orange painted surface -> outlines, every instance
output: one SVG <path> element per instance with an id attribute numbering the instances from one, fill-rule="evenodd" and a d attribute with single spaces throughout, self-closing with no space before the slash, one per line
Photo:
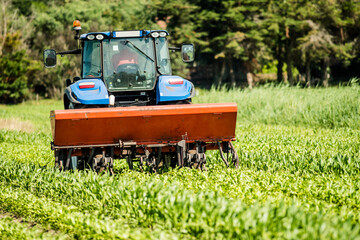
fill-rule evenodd
<path id="1" fill-rule="evenodd" d="M 175 143 L 184 139 L 189 142 L 200 141 L 208 142 L 223 141 L 229 141 L 235 139 L 235 132 L 237 112 L 237 107 L 235 103 L 220 103 L 216 104 L 193 104 L 137 107 L 102 108 L 84 109 L 58 110 L 51 111 L 51 117 L 54 146 L 76 146 L 89 145 L 116 144 L 120 140 L 124 142 L 133 141 L 139 145 L 144 144 L 167 143 Z"/>

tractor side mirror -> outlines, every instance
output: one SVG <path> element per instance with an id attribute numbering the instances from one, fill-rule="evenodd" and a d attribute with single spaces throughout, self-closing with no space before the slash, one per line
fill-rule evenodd
<path id="1" fill-rule="evenodd" d="M 45 67 L 50 68 L 55 67 L 56 65 L 57 58 L 56 57 L 56 51 L 52 49 L 45 49 L 43 55 L 44 59 L 44 63 Z"/>
<path id="2" fill-rule="evenodd" d="M 183 62 L 185 62 L 189 63 L 194 61 L 195 55 L 195 49 L 193 44 L 182 44 L 181 51 L 182 58 Z"/>

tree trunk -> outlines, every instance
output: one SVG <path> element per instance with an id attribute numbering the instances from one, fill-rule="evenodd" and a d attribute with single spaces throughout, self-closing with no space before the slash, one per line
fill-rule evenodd
<path id="1" fill-rule="evenodd" d="M 322 74 L 322 83 L 324 87 L 328 87 L 330 75 L 329 66 L 329 59 L 326 59 L 326 57 L 323 61 L 322 70 L 321 68 Z"/>
<path id="2" fill-rule="evenodd" d="M 276 51 L 276 58 L 278 62 L 277 67 L 277 80 L 279 83 L 283 81 L 283 74 L 282 70 L 283 66 L 282 47 L 282 42 L 280 38 L 278 40 L 278 45 Z"/>
<path id="3" fill-rule="evenodd" d="M 6 10 L 9 3 L 10 2 L 6 1 L 4 2 L 3 0 L 1 1 L 2 9 L 1 7 L 2 14 L 0 16 L 4 19 L 1 19 L 0 24 L 2 21 L 2 25 L 0 27 L 0 32 L 3 37 L 3 38 L 0 44 L 0 56 L 2 55 L 2 51 L 5 44 L 6 37 L 7 33 L 7 19 Z"/>
<path id="4" fill-rule="evenodd" d="M 217 84 L 220 88 L 221 87 L 225 74 L 226 67 L 226 63 L 225 58 L 222 63 L 221 69 L 220 71 L 220 75 L 218 79 Z"/>
<path id="5" fill-rule="evenodd" d="M 292 66 L 290 61 L 288 62 L 287 63 L 287 78 L 290 85 L 293 86 L 294 84 L 294 80 L 292 70 Z"/>
<path id="6" fill-rule="evenodd" d="M 306 78 L 307 86 L 310 87 L 312 86 L 311 81 L 311 70 L 310 61 L 307 57 L 306 62 Z"/>
<path id="7" fill-rule="evenodd" d="M 246 74 L 248 85 L 249 88 L 252 89 L 254 85 L 253 78 L 253 74 L 251 72 L 247 72 Z"/>
<path id="8" fill-rule="evenodd" d="M 278 60 L 277 69 L 277 80 L 279 83 L 283 81 L 283 70 L 282 72 L 283 66 L 283 62 L 282 60 Z"/>
<path id="9" fill-rule="evenodd" d="M 287 40 L 286 45 L 286 56 L 287 72 L 287 79 L 290 85 L 293 86 L 294 84 L 294 80 L 292 70 L 291 53 L 291 44 L 290 40 Z"/>
<path id="10" fill-rule="evenodd" d="M 231 83 L 231 87 L 236 87 L 236 82 L 235 75 L 234 71 L 232 58 L 229 58 L 228 64 L 229 66 L 229 72 Z"/>
<path id="11" fill-rule="evenodd" d="M 212 85 L 217 85 L 219 80 L 219 65 L 218 61 L 213 61 L 212 67 L 213 75 L 213 80 Z"/>

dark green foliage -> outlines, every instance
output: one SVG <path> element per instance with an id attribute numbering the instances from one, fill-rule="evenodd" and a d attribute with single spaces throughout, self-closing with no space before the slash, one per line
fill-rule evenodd
<path id="1" fill-rule="evenodd" d="M 16 103 L 20 102 L 26 98 L 28 94 L 27 78 L 27 74 L 29 70 L 30 61 L 25 51 L 26 50 L 18 50 L 18 43 L 20 36 L 19 34 L 8 34 L 6 37 L 6 45 L 4 46 L 3 53 L 0 59 L 0 103 Z"/>
<path id="2" fill-rule="evenodd" d="M 0 103 L 14 103 L 22 101 L 26 97 L 28 92 L 27 85 L 27 80 L 26 73 L 29 62 L 25 57 L 25 52 L 22 50 L 12 54 L 8 54 L 4 56 L 0 59 L 0 73 L 1 77 L 0 88 Z"/>
<path id="3" fill-rule="evenodd" d="M 80 58 L 69 56 L 60 59 L 56 70 L 39 69 L 43 48 L 53 48 L 60 51 L 74 49 L 78 46 L 73 38 L 72 21 L 78 19 L 82 22 L 83 32 L 116 30 L 155 29 L 163 28 L 169 31 L 171 46 L 177 46 L 185 42 L 194 42 L 197 51 L 195 64 L 183 64 L 178 53 L 172 54 L 173 74 L 191 78 L 196 84 L 240 86 L 254 85 L 262 79 L 272 79 L 277 78 L 278 82 L 287 82 L 291 85 L 308 86 L 338 84 L 337 79 L 347 81 L 352 77 L 359 77 L 358 65 L 360 57 L 360 2 L 356 0 L 317 0 L 313 1 L 305 0 L 242 0 L 238 1 L 202 0 L 144 0 L 128 1 L 108 0 L 104 1 L 94 0 L 87 1 L 83 0 L 66 1 L 62 0 L 33 0 L 29 1 L 11 0 L 4 2 L 6 11 L 0 13 L 0 41 L 8 33 L 13 34 L 17 31 L 21 32 L 22 47 L 32 58 L 31 66 L 24 72 L 19 72 L 20 76 L 28 76 L 28 86 L 32 91 L 45 97 L 61 98 L 63 94 L 64 82 L 66 78 L 72 78 L 80 74 Z"/>

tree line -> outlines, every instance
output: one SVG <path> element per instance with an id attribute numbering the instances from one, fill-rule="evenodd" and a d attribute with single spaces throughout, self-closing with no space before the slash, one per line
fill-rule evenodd
<path id="1" fill-rule="evenodd" d="M 78 19 L 82 22 L 83 32 L 98 31 L 146 29 L 165 29 L 169 32 L 171 45 L 179 45 L 184 42 L 193 42 L 196 47 L 196 60 L 191 66 L 182 63 L 176 52 L 172 57 L 174 74 L 190 78 L 197 84 L 202 85 L 253 87 L 257 84 L 268 81 L 292 85 L 311 86 L 337 84 L 341 81 L 360 76 L 359 66 L 360 62 L 360 2 L 355 0 L 213 0 L 136 0 L 130 1 L 120 0 L 0 0 L 0 102 L 17 102 L 27 97 L 38 95 L 45 97 L 61 98 L 66 79 L 80 74 L 79 65 L 81 60 L 74 56 L 60 57 L 58 67 L 51 69 L 44 69 L 42 63 L 42 51 L 46 48 L 53 48 L 57 50 L 68 50 L 76 48 L 76 43 L 73 39 L 72 21 Z"/>

